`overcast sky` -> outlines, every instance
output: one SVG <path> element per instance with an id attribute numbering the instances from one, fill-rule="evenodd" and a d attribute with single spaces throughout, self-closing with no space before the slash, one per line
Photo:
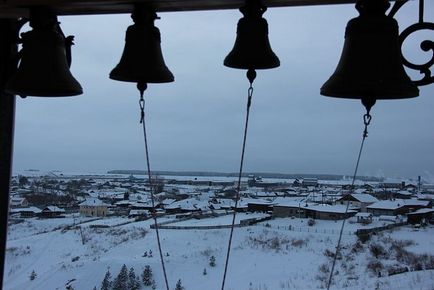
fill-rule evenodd
<path id="1" fill-rule="evenodd" d="M 269 24 L 271 46 L 280 59 L 282 65 L 276 69 L 258 71 L 253 99 L 244 170 L 266 172 L 352 174 L 363 130 L 362 117 L 364 110 L 359 101 L 324 97 L 319 94 L 320 87 L 334 71 L 341 53 L 345 26 L 349 19 L 358 15 L 353 5 L 279 8 L 269 9 L 264 15 Z M 124 45 L 125 30 L 132 22 L 128 14 L 103 16 L 73 16 L 60 18 L 65 35 L 75 35 L 72 72 L 84 89 L 84 95 L 67 98 L 43 98 L 31 97 L 17 100 L 14 168 L 15 172 L 27 169 L 60 170 L 71 172 L 105 172 L 112 169 L 145 169 L 143 137 L 139 122 L 138 93 L 134 84 L 110 80 L 107 75 L 119 61 Z M 175 76 L 175 82 L 167 84 L 151 84 L 146 92 L 148 125 L 152 170 L 195 170 L 233 172 L 238 170 L 248 83 L 244 71 L 223 67 L 223 59 L 233 47 L 237 22 L 241 15 L 238 10 L 172 13 L 160 13 L 156 25 L 161 30 L 163 54 L 167 65 Z M 359 173 L 363 175 L 398 177 L 423 177 L 434 181 L 434 85 L 420 88 L 420 98 L 377 102 L 372 112 L 373 117 L 361 162 Z M 401 30 L 417 20 L 417 1 L 413 1 L 401 9 L 397 16 Z M 429 56 L 418 49 L 418 42 L 410 42 L 404 49 L 409 58 L 420 61 L 427 60 Z M 426 20 L 434 21 L 433 3 L 426 3 Z M 433 39 L 434 35 L 421 33 L 417 39 Z"/>

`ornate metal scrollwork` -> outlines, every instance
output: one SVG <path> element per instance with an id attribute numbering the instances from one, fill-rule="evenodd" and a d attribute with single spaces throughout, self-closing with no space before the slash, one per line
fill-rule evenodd
<path id="1" fill-rule="evenodd" d="M 423 51 L 427 52 L 432 51 L 432 55 L 430 60 L 425 63 L 421 64 L 416 64 L 411 62 L 402 54 L 402 59 L 404 66 L 414 70 L 418 70 L 422 74 L 424 75 L 422 79 L 413 81 L 417 86 L 421 86 L 430 84 L 434 83 L 434 76 L 431 75 L 431 68 L 434 64 L 434 41 L 429 40 L 425 40 L 420 43 L 420 47 Z M 417 23 L 412 25 L 407 28 L 400 34 L 399 39 L 401 44 L 401 48 L 407 37 L 412 34 L 418 31 L 425 30 L 429 30 L 434 31 L 434 23 L 421 22 L 423 23 Z M 400 52 L 402 53 L 402 48 Z"/>
<path id="2" fill-rule="evenodd" d="M 403 65 L 410 69 L 419 71 L 423 76 L 421 79 L 412 81 L 418 86 L 428 85 L 434 83 L 434 76 L 432 76 L 431 68 L 434 64 L 434 41 L 430 40 L 425 40 L 420 43 L 420 49 L 425 52 L 431 51 L 432 55 L 430 59 L 426 62 L 421 64 L 416 64 L 411 62 L 404 56 L 402 51 L 402 47 L 405 41 L 408 37 L 414 33 L 424 30 L 429 30 L 434 32 L 434 23 L 424 21 L 424 0 L 419 0 L 419 20 L 416 24 L 411 25 L 402 31 L 399 37 L 401 48 L 401 52 Z M 408 0 L 402 1 L 397 1 L 390 11 L 389 16 L 393 17 L 398 11 L 402 6 L 408 2 Z"/>

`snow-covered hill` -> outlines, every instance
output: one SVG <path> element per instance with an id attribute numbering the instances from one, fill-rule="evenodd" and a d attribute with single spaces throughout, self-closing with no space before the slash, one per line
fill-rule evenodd
<path id="1" fill-rule="evenodd" d="M 70 217 L 62 219 L 29 219 L 22 223 L 10 226 L 5 275 L 5 290 L 43 290 L 66 289 L 67 284 L 78 290 L 99 289 L 107 269 L 115 277 L 124 263 L 129 268 L 133 267 L 139 276 L 147 264 L 151 266 L 158 289 L 165 289 L 156 243 L 155 232 L 150 227 L 152 220 L 134 222 L 122 225 L 128 219 L 114 218 L 112 223 L 108 217 L 101 221 L 101 225 L 110 226 L 105 228 L 96 228 L 98 221 L 82 224 L 81 229 L 70 226 L 81 221 Z M 225 289 L 242 290 L 316 289 L 324 287 L 337 239 L 340 222 L 328 221 L 319 221 L 312 227 L 307 227 L 307 221 L 302 219 L 277 219 L 246 227 L 236 228 Z M 401 266 L 410 268 L 414 266 L 412 259 L 429 261 L 434 251 L 434 227 L 414 230 L 408 226 L 374 236 L 364 244 L 357 242 L 357 235 L 351 234 L 359 225 L 347 223 L 343 237 L 343 250 L 337 264 L 337 271 L 332 289 L 434 289 L 434 270 L 415 271 L 391 276 L 386 275 L 388 269 Z M 170 288 L 174 289 L 179 278 L 186 290 L 220 289 L 229 233 L 229 229 L 197 230 L 173 230 L 161 229 L 162 244 Z M 215 268 L 209 265 L 211 255 L 216 257 Z M 248 218 L 253 215 L 239 214 L 240 218 Z M 34 270 L 37 278 L 31 280 L 30 275 Z M 209 218 L 209 225 L 215 224 L 214 219 Z M 377 246 L 378 253 L 371 246 Z M 142 289 L 152 289 L 142 285 Z M 186 220 L 182 225 L 189 225 Z"/>

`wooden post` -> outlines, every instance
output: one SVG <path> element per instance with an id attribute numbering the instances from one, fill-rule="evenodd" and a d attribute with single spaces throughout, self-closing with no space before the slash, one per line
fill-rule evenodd
<path id="1" fill-rule="evenodd" d="M 16 37 L 18 20 L 13 19 L 0 19 L 0 226 L 0 289 L 3 289 L 4 268 L 6 247 L 9 206 L 10 192 L 10 184 L 12 169 L 13 142 L 14 132 L 15 96 L 7 93 L 3 89 L 6 82 L 16 69 L 17 63 L 15 59 L 17 51 Z"/>

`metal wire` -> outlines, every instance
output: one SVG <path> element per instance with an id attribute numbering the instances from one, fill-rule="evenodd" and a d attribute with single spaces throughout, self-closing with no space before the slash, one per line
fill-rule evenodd
<path id="1" fill-rule="evenodd" d="M 367 127 L 368 127 L 372 118 L 368 110 L 368 112 L 364 116 L 364 123 L 365 127 L 363 133 L 361 144 L 359 151 L 355 168 L 352 180 L 351 188 L 351 192 L 353 192 L 354 188 L 355 181 L 357 174 L 360 161 L 361 155 L 363 149 L 364 143 L 368 135 Z M 348 211 L 350 202 L 347 202 L 347 203 L 344 216 L 341 227 L 334 257 L 333 256 L 333 261 L 332 266 L 327 285 L 327 290 L 329 290 L 331 285 L 332 280 L 334 273 L 334 269 L 336 264 L 337 258 L 340 252 L 340 246 L 346 220 L 346 215 Z"/>
<path id="2" fill-rule="evenodd" d="M 250 86 L 248 90 L 247 111 L 246 115 L 244 131 L 243 142 L 241 154 L 240 166 L 239 171 L 238 177 L 238 181 L 236 193 L 235 205 L 232 220 L 228 245 L 227 250 L 225 265 L 222 283 L 221 290 L 224 290 L 227 271 L 228 267 L 231 248 L 237 210 L 238 202 L 240 198 L 241 180 L 243 170 L 243 166 L 245 150 L 247 137 L 249 118 L 252 97 L 253 93 L 253 89 L 252 84 L 256 74 L 253 70 L 249 70 L 247 74 L 248 78 L 250 82 Z"/>
<path id="3" fill-rule="evenodd" d="M 151 175 L 150 162 L 148 147 L 146 127 L 145 118 L 145 103 L 143 95 L 144 91 L 146 88 L 146 84 L 138 84 L 138 88 L 140 92 L 140 98 L 139 102 L 140 110 L 140 123 L 142 124 L 143 130 L 146 160 L 147 168 L 148 180 L 150 188 L 152 208 L 153 208 L 152 216 L 153 216 L 155 230 L 156 234 L 159 253 L 161 263 L 166 287 L 166 290 L 169 290 L 169 286 L 167 276 L 165 265 L 163 257 L 161 243 L 160 239 L 157 219 L 157 215 L 155 210 L 154 188 Z"/>

